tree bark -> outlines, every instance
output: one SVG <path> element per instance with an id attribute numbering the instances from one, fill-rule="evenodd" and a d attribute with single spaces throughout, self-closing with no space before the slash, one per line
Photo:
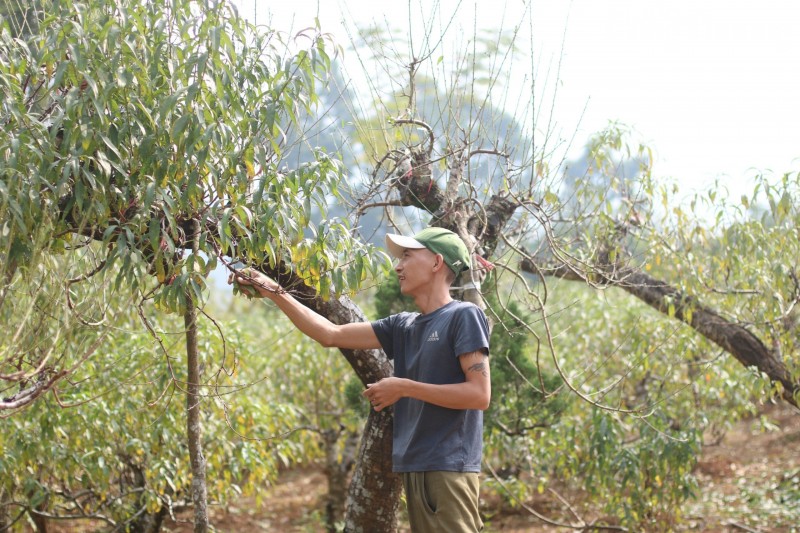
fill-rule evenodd
<path id="1" fill-rule="evenodd" d="M 716 311 L 702 304 L 695 298 L 682 292 L 676 288 L 641 271 L 616 265 L 606 266 L 599 282 L 605 285 L 618 287 L 660 312 L 683 322 L 730 354 L 745 367 L 754 368 L 768 376 L 772 382 L 781 386 L 780 397 L 787 402 L 797 407 L 800 394 L 800 383 L 793 380 L 787 368 L 759 338 L 742 325 L 731 321 L 723 317 Z M 573 270 L 566 267 L 545 270 L 544 273 L 565 279 L 585 282 L 585 278 Z M 530 260 L 524 260 L 521 265 L 522 269 L 530 273 L 539 272 Z"/>
<path id="2" fill-rule="evenodd" d="M 400 476 L 392 472 L 392 430 L 393 408 L 379 412 L 371 410 L 363 433 L 356 467 L 347 496 L 347 510 L 345 522 L 345 531 L 356 533 L 389 533 L 397 530 L 397 511 L 399 506 L 402 484 Z"/>
<path id="3" fill-rule="evenodd" d="M 0 532 L 10 530 L 11 522 L 10 510 L 10 506 L 6 500 L 6 489 L 0 485 Z"/>
<path id="4" fill-rule="evenodd" d="M 191 496 L 194 508 L 194 533 L 206 533 L 209 527 L 207 507 L 206 463 L 202 447 L 202 428 L 200 402 L 200 370 L 197 337 L 198 339 L 197 316 L 195 303 L 190 290 L 186 290 L 186 310 L 184 316 L 186 331 L 187 365 L 188 370 L 187 381 L 187 436 L 192 476 L 191 487 Z M 200 230 L 199 224 L 194 220 L 193 229 L 193 252 L 197 253 Z"/>
<path id="5" fill-rule="evenodd" d="M 129 528 L 130 533 L 159 533 L 163 522 L 168 513 L 168 508 L 162 503 L 159 509 L 156 513 L 143 512 L 146 505 L 146 499 L 144 491 L 147 484 L 147 479 L 145 475 L 144 469 L 131 460 L 126 462 L 128 467 L 132 473 L 133 479 L 133 486 L 137 489 L 143 489 L 138 499 L 137 505 L 141 510 L 141 514 L 137 513 L 137 518 L 130 523 Z"/>
<path id="6" fill-rule="evenodd" d="M 384 410 L 379 413 L 371 410 L 364 428 L 354 472 L 348 490 L 345 520 L 345 531 L 360 533 L 387 533 L 397 530 L 397 515 L 402 487 L 401 478 L 392 472 L 392 410 Z M 303 304 L 336 324 L 341 324 L 367 321 L 366 317 L 358 306 L 346 296 L 336 298 L 332 295 L 326 301 L 292 273 L 288 273 L 280 267 L 276 269 L 266 268 L 262 265 L 266 274 L 275 279 L 284 287 L 291 287 L 292 294 Z M 373 383 L 393 374 L 393 364 L 382 350 L 354 350 L 340 349 L 342 353 L 363 384 Z"/>

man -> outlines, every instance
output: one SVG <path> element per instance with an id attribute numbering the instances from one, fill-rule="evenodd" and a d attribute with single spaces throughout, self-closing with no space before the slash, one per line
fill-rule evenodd
<path id="1" fill-rule="evenodd" d="M 299 303 L 272 280 L 257 272 L 232 275 L 228 281 L 255 287 L 260 295 L 270 298 L 301 331 L 324 346 L 357 349 L 382 348 L 394 362 L 394 376 L 369 384 L 363 393 L 377 412 L 394 404 L 393 470 L 403 475 L 412 532 L 445 532 L 478 531 L 483 528 L 478 509 L 478 499 L 482 441 L 482 411 L 488 407 L 491 394 L 488 358 L 488 323 L 482 311 L 476 305 L 453 300 L 450 295 L 450 286 L 457 276 L 470 267 L 470 255 L 462 240 L 454 233 L 442 228 L 428 228 L 411 237 L 389 234 L 385 237 L 388 251 L 399 260 L 395 268 L 402 293 L 412 297 L 421 313 L 399 313 L 371 323 L 334 324 Z"/>

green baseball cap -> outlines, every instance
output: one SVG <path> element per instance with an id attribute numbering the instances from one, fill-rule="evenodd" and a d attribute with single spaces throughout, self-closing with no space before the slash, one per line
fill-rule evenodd
<path id="1" fill-rule="evenodd" d="M 470 255 L 466 246 L 460 237 L 452 231 L 438 227 L 429 227 L 410 237 L 394 234 L 387 234 L 385 239 L 388 250 L 394 256 L 398 258 L 402 257 L 403 251 L 407 249 L 417 249 L 426 248 L 436 254 L 441 254 L 448 267 L 457 275 L 471 267 Z"/>

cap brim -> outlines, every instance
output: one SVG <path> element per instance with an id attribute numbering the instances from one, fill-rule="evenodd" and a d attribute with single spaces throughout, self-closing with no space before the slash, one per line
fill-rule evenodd
<path id="1" fill-rule="evenodd" d="M 425 246 L 414 238 L 395 234 L 386 234 L 385 240 L 387 248 L 392 256 L 398 258 L 402 257 L 403 251 L 407 249 L 418 249 L 425 248 Z"/>

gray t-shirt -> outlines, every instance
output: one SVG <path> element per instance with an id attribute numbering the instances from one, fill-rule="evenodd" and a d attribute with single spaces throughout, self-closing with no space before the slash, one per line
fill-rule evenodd
<path id="1" fill-rule="evenodd" d="M 466 380 L 459 361 L 459 355 L 481 350 L 488 355 L 489 343 L 488 323 L 483 311 L 473 304 L 455 300 L 428 314 L 402 312 L 371 323 L 386 354 L 394 360 L 394 375 L 420 382 L 439 384 L 461 383 Z M 483 411 L 477 410 L 458 410 L 441 407 L 412 398 L 402 398 L 394 406 L 393 466 L 395 472 L 449 471 L 462 472 L 479 472 L 481 463 Z"/>

